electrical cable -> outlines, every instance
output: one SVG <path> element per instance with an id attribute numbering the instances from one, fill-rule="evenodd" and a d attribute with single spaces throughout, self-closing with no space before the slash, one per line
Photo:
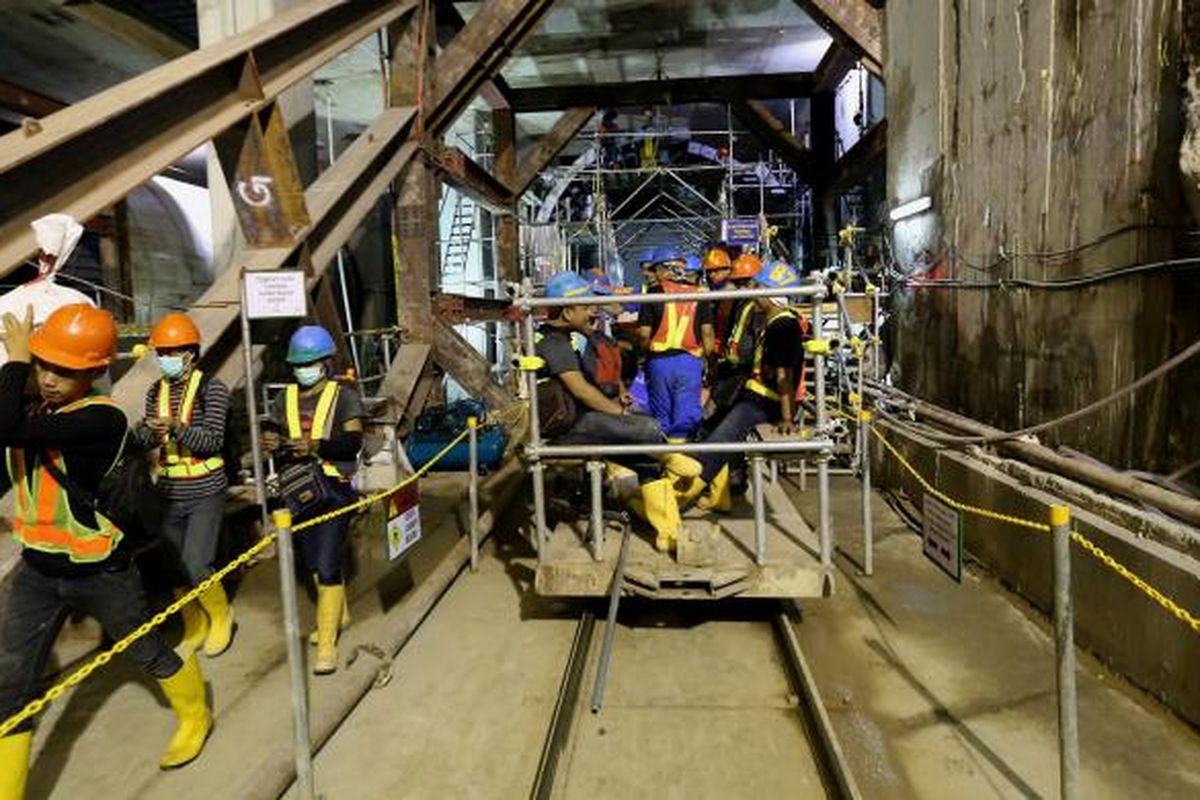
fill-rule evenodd
<path id="1" fill-rule="evenodd" d="M 937 441 L 951 446 L 988 445 L 1021 438 L 1039 433 L 1085 417 L 1129 395 L 1148 384 L 1157 381 L 1168 373 L 1200 353 L 1200 339 L 1129 384 L 1081 408 L 1054 419 L 1023 428 L 1016 431 L 985 435 L 966 436 L 942 434 L 924 434 Z M 923 402 L 920 398 L 909 395 L 894 387 L 884 386 L 872 381 L 872 388 L 901 395 L 912 401 Z M 886 412 L 881 410 L 881 414 L 899 424 L 906 424 Z"/>
<path id="2" fill-rule="evenodd" d="M 1079 276 L 1055 279 L 1005 278 L 988 281 L 965 280 L 950 278 L 928 279 L 902 273 L 893 273 L 893 277 L 903 280 L 910 288 L 1004 289 L 1013 287 L 1054 290 L 1083 287 L 1138 273 L 1162 270 L 1183 272 L 1200 268 L 1200 257 L 1190 257 L 1124 266 Z"/>

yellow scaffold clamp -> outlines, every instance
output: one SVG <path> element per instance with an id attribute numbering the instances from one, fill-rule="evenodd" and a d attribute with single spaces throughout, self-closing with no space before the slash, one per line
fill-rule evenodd
<path id="1" fill-rule="evenodd" d="M 541 369 L 545 366 L 545 360 L 538 356 L 523 356 L 518 359 L 518 366 L 522 371 L 535 372 Z"/>
<path id="2" fill-rule="evenodd" d="M 860 338 L 856 336 L 850 339 L 849 341 L 853 354 L 858 358 L 862 358 L 865 352 L 865 342 Z"/>
<path id="3" fill-rule="evenodd" d="M 848 396 L 849 401 L 852 408 L 857 410 L 861 408 L 861 395 L 852 392 Z"/>
<path id="4" fill-rule="evenodd" d="M 826 339 L 811 339 L 805 343 L 805 348 L 806 352 L 812 355 L 828 355 L 831 350 L 830 340 Z"/>
<path id="5" fill-rule="evenodd" d="M 839 232 L 839 241 L 844 245 L 853 245 L 856 235 L 860 233 L 865 232 L 865 228 L 853 225 L 849 225 Z"/>
<path id="6" fill-rule="evenodd" d="M 474 416 L 470 416 L 467 420 L 467 425 L 468 429 L 476 429 L 478 426 L 478 419 Z"/>
<path id="7" fill-rule="evenodd" d="M 873 414 L 870 410 L 866 409 L 859 409 L 858 418 L 860 422 L 865 424 L 871 422 L 873 418 Z"/>
<path id="8" fill-rule="evenodd" d="M 846 290 L 845 286 L 840 279 L 837 279 L 832 282 L 831 290 L 834 295 L 843 295 Z"/>
<path id="9" fill-rule="evenodd" d="M 867 295 L 874 295 L 877 291 L 877 287 L 872 283 L 868 281 L 865 285 L 865 290 L 864 290 Z"/>

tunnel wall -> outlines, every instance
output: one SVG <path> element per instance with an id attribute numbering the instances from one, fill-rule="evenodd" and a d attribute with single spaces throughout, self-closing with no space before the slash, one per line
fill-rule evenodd
<path id="1" fill-rule="evenodd" d="M 887 6 L 888 195 L 894 205 L 928 194 L 934 211 L 894 223 L 895 254 L 902 271 L 934 270 L 931 275 L 990 286 L 930 287 L 895 291 L 894 360 L 898 385 L 946 407 L 1000 428 L 1012 429 L 1056 417 L 1122 387 L 1200 337 L 1196 272 L 1148 272 L 1076 288 L 1052 290 L 994 286 L 1005 278 L 1056 279 L 1194 253 L 1196 223 L 1184 208 L 1179 164 L 1181 84 L 1180 6 L 1168 0 L 1047 0 L 1043 2 L 984 3 L 977 0 L 893 0 Z M 1115 466 L 1169 472 L 1193 461 L 1200 450 L 1200 405 L 1189 400 L 1200 380 L 1200 362 L 1080 422 L 1044 435 L 1045 443 L 1069 445 Z"/>

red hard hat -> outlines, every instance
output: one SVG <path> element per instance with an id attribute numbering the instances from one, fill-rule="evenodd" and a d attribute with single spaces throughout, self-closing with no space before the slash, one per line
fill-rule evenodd
<path id="1" fill-rule="evenodd" d="M 704 271 L 712 271 L 731 268 L 732 263 L 728 253 L 724 250 L 719 248 L 714 248 L 709 250 L 704 259 L 703 264 Z"/>
<path id="2" fill-rule="evenodd" d="M 171 312 L 166 315 L 156 324 L 151 332 L 148 342 L 150 346 L 156 349 L 166 349 L 200 345 L 201 341 L 200 331 L 192 320 L 185 314 L 181 312 Z"/>
<path id="3" fill-rule="evenodd" d="M 118 330 L 114 318 L 108 311 L 81 303 L 67 305 L 55 310 L 31 336 L 30 348 L 34 356 L 47 363 L 69 369 L 88 369 L 104 367 L 111 363 L 116 353 L 118 341 Z"/>
<path id="4" fill-rule="evenodd" d="M 749 279 L 755 278 L 762 269 L 762 262 L 758 257 L 751 253 L 743 253 L 734 261 L 731 268 L 730 279 L 734 280 Z"/>

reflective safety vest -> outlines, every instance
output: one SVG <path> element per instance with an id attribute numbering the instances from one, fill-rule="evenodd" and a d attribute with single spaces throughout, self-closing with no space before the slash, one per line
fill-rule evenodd
<path id="1" fill-rule="evenodd" d="M 219 455 L 198 459 L 185 447 L 168 435 L 160 449 L 159 475 L 172 480 L 184 480 L 204 477 L 214 472 L 224 470 L 224 458 Z M 204 376 L 199 369 L 193 369 L 177 410 L 177 420 L 182 426 L 190 425 L 196 400 Z M 158 396 L 158 418 L 168 422 L 172 421 L 170 382 L 165 378 L 160 381 Z"/>
<path id="2" fill-rule="evenodd" d="M 319 396 L 313 415 L 309 435 L 310 440 L 316 442 L 329 438 L 332 432 L 333 414 L 340 389 L 339 384 L 333 380 L 327 380 Z M 285 394 L 286 419 L 289 438 L 295 440 L 304 438 L 299 405 L 299 385 L 291 384 L 286 387 Z M 321 459 L 322 471 L 328 476 L 338 478 L 343 477 L 339 469 L 331 462 Z"/>
<path id="3" fill-rule="evenodd" d="M 770 317 L 758 337 L 754 353 L 753 366 L 750 376 L 746 381 L 745 388 L 749 391 L 773 401 L 779 401 L 780 397 L 776 389 L 764 382 L 762 363 L 764 355 L 766 331 L 770 324 L 784 315 L 793 318 L 797 324 L 797 335 L 804 339 L 809 331 L 809 324 L 807 319 L 791 309 L 781 309 Z M 802 364 L 795 369 L 796 390 L 795 399 L 802 400 L 805 396 L 805 385 Z"/>
<path id="4" fill-rule="evenodd" d="M 25 547 L 49 554 L 66 555 L 72 563 L 97 563 L 108 558 L 123 538 L 123 534 L 113 523 L 98 512 L 94 514 L 98 528 L 89 527 L 73 516 L 67 493 L 45 468 L 35 467 L 31 476 L 24 449 L 10 447 L 7 451 L 7 466 L 16 497 L 12 536 Z M 95 404 L 117 405 L 108 397 L 88 397 L 58 409 L 53 413 L 65 413 Z M 60 451 L 46 449 L 45 454 L 65 475 L 67 466 Z"/>
<path id="5" fill-rule="evenodd" d="M 695 301 L 666 303 L 657 329 L 650 338 L 649 347 L 651 352 L 657 353 L 680 350 L 697 357 L 703 356 L 704 350 L 695 333 L 695 321 L 698 305 Z M 696 291 L 695 287 L 665 281 L 662 285 L 664 293 L 683 293 Z"/>
<path id="6" fill-rule="evenodd" d="M 756 334 L 751 323 L 758 306 L 753 300 L 743 300 L 736 308 L 733 313 L 733 321 L 725 341 L 724 355 L 727 362 L 735 366 L 742 365 L 755 346 Z"/>

